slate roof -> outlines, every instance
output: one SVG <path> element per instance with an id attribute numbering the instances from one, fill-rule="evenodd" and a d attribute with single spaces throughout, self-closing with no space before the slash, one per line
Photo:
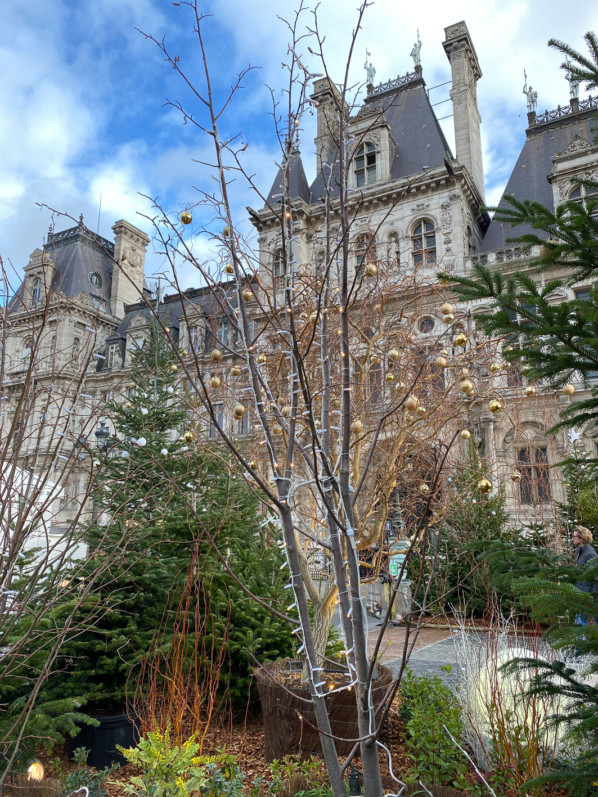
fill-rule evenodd
<path id="1" fill-rule="evenodd" d="M 429 101 L 425 88 L 425 82 L 422 78 L 408 75 L 410 79 L 400 78 L 377 87 L 372 95 L 368 97 L 358 115 L 371 116 L 372 122 L 376 122 L 382 113 L 388 123 L 390 135 L 396 146 L 390 170 L 390 181 L 404 178 L 439 167 L 443 167 L 445 158 L 453 158 L 452 153 Z M 310 200 L 312 204 L 326 193 L 325 177 L 329 176 L 320 172 L 316 177 L 310 188 Z M 332 195 L 338 194 L 338 179 L 333 177 Z M 336 154 L 333 154 L 328 162 L 330 167 L 336 160 Z"/>
<path id="2" fill-rule="evenodd" d="M 310 202 L 310 191 L 299 150 L 295 149 L 291 154 L 288 163 L 288 196 L 292 199 L 299 198 L 308 203 Z M 277 204 L 281 201 L 285 183 L 283 168 L 279 168 L 278 172 L 268 195 L 267 200 L 269 204 Z"/>
<path id="3" fill-rule="evenodd" d="M 553 170 L 552 158 L 555 154 L 563 152 L 576 136 L 592 141 L 594 137 L 593 129 L 596 125 L 594 111 L 582 111 L 582 112 L 532 126 L 526 132 L 526 140 L 512 173 L 498 207 L 509 207 L 504 195 L 509 194 L 520 200 L 527 199 L 539 202 L 554 211 L 553 192 L 552 187 L 547 178 Z M 522 235 L 532 231 L 528 226 L 521 226 L 514 229 L 505 229 L 501 223 L 493 220 L 486 233 L 480 251 L 485 252 L 503 248 L 506 244 L 506 239 Z"/>

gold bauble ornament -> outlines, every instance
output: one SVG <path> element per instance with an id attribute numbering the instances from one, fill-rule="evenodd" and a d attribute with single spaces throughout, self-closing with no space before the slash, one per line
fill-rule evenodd
<path id="1" fill-rule="evenodd" d="M 460 347 L 465 347 L 467 343 L 467 337 L 464 333 L 460 333 L 455 337 L 454 341 L 455 345 L 459 346 Z"/>
<path id="2" fill-rule="evenodd" d="M 351 425 L 350 429 L 352 433 L 357 434 L 361 433 L 363 430 L 363 424 L 361 420 L 355 420 Z"/>
<path id="3" fill-rule="evenodd" d="M 448 363 L 444 356 L 439 356 L 435 359 L 435 363 L 437 367 L 443 369 L 448 367 Z"/>
<path id="4" fill-rule="evenodd" d="M 453 322 L 454 320 L 454 315 L 451 313 L 444 316 L 444 322 L 448 324 Z"/>
<path id="5" fill-rule="evenodd" d="M 258 365 L 259 364 L 263 364 L 267 362 L 267 358 L 266 354 L 262 353 L 260 353 L 257 358 Z"/>
<path id="6" fill-rule="evenodd" d="M 273 425 L 272 430 L 273 434 L 276 435 L 281 435 L 283 431 L 282 426 L 277 423 Z"/>
<path id="7" fill-rule="evenodd" d="M 536 388 L 532 386 L 529 386 L 525 388 L 525 395 L 528 397 L 534 397 L 536 394 Z"/>
<path id="8" fill-rule="evenodd" d="M 375 355 L 371 357 L 370 364 L 374 366 L 379 364 L 381 362 L 381 358 L 379 356 Z"/>
<path id="9" fill-rule="evenodd" d="M 365 272 L 367 276 L 372 277 L 376 276 L 378 271 L 377 266 L 373 263 L 367 263 L 365 267 Z"/>
<path id="10" fill-rule="evenodd" d="M 194 438 L 194 436 L 193 432 L 189 431 L 187 431 L 183 436 L 184 441 L 188 443 L 193 442 Z"/>
<path id="11" fill-rule="evenodd" d="M 468 379 L 461 381 L 459 388 L 459 390 L 467 395 L 471 395 L 474 390 L 474 384 Z"/>
<path id="12" fill-rule="evenodd" d="M 471 435 L 470 431 L 466 429 L 463 429 L 460 434 L 460 435 L 463 440 L 467 440 L 470 439 Z"/>
<path id="13" fill-rule="evenodd" d="M 400 358 L 400 352 L 396 349 L 394 348 L 389 350 L 387 354 L 388 360 L 394 363 L 398 362 Z"/>
<path id="14" fill-rule="evenodd" d="M 521 481 L 522 477 L 522 473 L 518 470 L 514 470 L 511 474 L 511 480 L 516 483 Z"/>
<path id="15" fill-rule="evenodd" d="M 566 384 L 562 387 L 562 393 L 569 396 L 573 395 L 575 392 L 575 387 L 570 383 Z"/>
<path id="16" fill-rule="evenodd" d="M 440 310 L 441 314 L 445 316 L 453 313 L 453 307 L 450 303 L 446 302 L 441 305 Z"/>
<path id="17" fill-rule="evenodd" d="M 246 289 L 242 291 L 243 299 L 247 302 L 251 301 L 253 298 L 253 293 L 250 289 Z"/>
<path id="18" fill-rule="evenodd" d="M 465 367 L 461 369 L 461 374 L 464 378 L 465 377 L 469 376 L 470 371 L 469 370 L 467 367 Z"/>
<path id="19" fill-rule="evenodd" d="M 420 401 L 414 396 L 409 396 L 405 401 L 404 405 L 406 409 L 410 411 L 414 411 L 417 407 Z"/>
<path id="20" fill-rule="evenodd" d="M 220 350 L 216 348 L 211 351 L 210 355 L 210 359 L 214 362 L 219 362 L 222 358 L 223 355 L 221 350 Z"/>
<path id="21" fill-rule="evenodd" d="M 234 267 L 232 263 L 226 263 L 224 267 L 224 272 L 228 274 L 234 274 Z"/>
<path id="22" fill-rule="evenodd" d="M 500 371 L 501 367 L 499 363 L 493 362 L 490 366 L 490 372 L 494 374 L 494 373 L 498 373 Z"/>
<path id="23" fill-rule="evenodd" d="M 493 399 L 489 404 L 489 408 L 490 412 L 494 413 L 498 413 L 502 410 L 502 406 L 501 402 L 496 399 Z"/>
<path id="24" fill-rule="evenodd" d="M 281 412 L 282 416 L 285 417 L 289 417 L 291 414 L 291 407 L 288 405 L 286 405 L 282 407 Z"/>
<path id="25" fill-rule="evenodd" d="M 182 355 L 186 357 L 189 353 L 187 349 L 183 349 L 182 351 Z"/>
<path id="26" fill-rule="evenodd" d="M 222 233 L 222 235 L 225 237 L 229 237 L 230 235 L 230 229 L 228 225 L 227 225 L 223 228 Z"/>
<path id="27" fill-rule="evenodd" d="M 416 411 L 418 415 L 418 416 L 422 417 L 425 416 L 427 411 L 425 407 L 421 406 L 418 406 Z"/>
<path id="28" fill-rule="evenodd" d="M 429 494 L 430 490 L 430 488 L 427 484 L 423 483 L 421 483 L 419 489 L 420 493 L 424 494 L 425 495 Z"/>
<path id="29" fill-rule="evenodd" d="M 211 388 L 216 389 L 222 386 L 222 382 L 219 376 L 212 376 L 209 383 Z"/>
<path id="30" fill-rule="evenodd" d="M 385 377 L 385 381 L 388 383 L 392 383 L 393 382 L 395 377 L 394 376 L 392 373 L 387 373 Z"/>
<path id="31" fill-rule="evenodd" d="M 340 399 L 336 398 L 332 400 L 332 407 L 335 409 L 340 409 L 341 405 L 341 403 Z"/>
<path id="32" fill-rule="evenodd" d="M 245 413 L 246 409 L 245 406 L 239 403 L 234 408 L 233 412 L 234 418 L 238 420 L 242 418 Z"/>
<path id="33" fill-rule="evenodd" d="M 127 401 L 125 405 L 127 409 L 132 407 L 132 403 L 128 401 Z"/>
<path id="34" fill-rule="evenodd" d="M 256 468 L 256 463 L 254 460 L 250 460 L 249 464 L 248 462 L 250 468 L 253 470 Z"/>
<path id="35" fill-rule="evenodd" d="M 310 322 L 313 324 L 317 323 L 318 319 L 318 313 L 315 311 L 311 313 L 309 317 Z"/>
<path id="36" fill-rule="evenodd" d="M 492 484 L 490 480 L 484 477 L 478 481 L 476 486 L 478 490 L 483 494 L 489 494 L 492 490 Z"/>
<path id="37" fill-rule="evenodd" d="M 233 365 L 230 370 L 231 375 L 236 377 L 241 375 L 242 371 L 241 367 L 237 365 Z"/>
<path id="38" fill-rule="evenodd" d="M 171 367 L 171 371 L 174 372 L 178 371 L 178 366 L 176 364 L 172 364 Z"/>
<path id="39" fill-rule="evenodd" d="M 187 225 L 191 224 L 193 219 L 192 215 L 189 211 L 185 210 L 180 215 L 180 220 L 182 224 Z"/>

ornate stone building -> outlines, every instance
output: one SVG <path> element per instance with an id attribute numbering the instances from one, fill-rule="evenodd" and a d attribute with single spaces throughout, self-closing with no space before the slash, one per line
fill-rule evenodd
<path id="1" fill-rule="evenodd" d="M 276 303 L 287 269 L 318 268 L 323 259 L 326 233 L 334 232 L 339 210 L 339 145 L 349 167 L 348 184 L 352 216 L 350 244 L 356 275 L 375 259 L 397 274 L 418 273 L 429 305 L 421 335 L 435 334 L 438 345 L 450 346 L 456 329 L 437 312 L 436 276 L 438 269 L 465 274 L 477 260 L 500 268 L 505 274 L 526 266 L 528 256 L 506 241 L 510 233 L 484 210 L 483 166 L 477 91 L 482 72 L 465 22 L 446 27 L 444 46 L 450 66 L 456 152 L 451 152 L 430 102 L 421 65 L 406 75 L 367 89 L 367 96 L 360 108 L 343 108 L 337 89 L 325 77 L 315 81 L 311 98 L 317 114 L 314 181 L 308 182 L 299 150 L 295 150 L 276 176 L 264 208 L 250 213 L 258 234 L 260 290 L 270 291 Z M 17 445 L 22 461 L 38 462 L 49 434 L 67 434 L 74 447 L 79 435 L 91 436 L 101 420 L 102 399 L 125 377 L 130 354 L 146 333 L 157 301 L 144 292 L 143 269 L 146 235 L 122 220 L 114 225 L 115 243 L 87 234 L 81 226 L 50 235 L 43 249 L 33 252 L 20 290 L 11 302 L 4 330 L 5 415 L 2 424 L 2 445 Z M 524 401 L 525 387 L 517 371 L 480 374 L 489 390 L 494 390 L 514 409 L 495 417 L 483 405 L 471 410 L 478 443 L 492 464 L 496 481 L 505 484 L 509 509 L 517 522 L 552 518 L 554 500 L 564 497 L 557 473 L 549 468 L 567 453 L 568 436 L 545 437 L 569 397 L 561 395 Z M 598 176 L 598 149 L 591 130 L 597 101 L 572 98 L 569 104 L 539 115 L 530 110 L 524 146 L 505 190 L 517 198 L 535 199 L 552 209 L 569 197 L 584 201 L 584 189 L 571 184 L 571 176 Z M 161 299 L 157 311 L 180 347 L 203 360 L 209 336 L 227 347 L 235 346 L 217 294 L 229 291 L 228 282 L 214 289 L 203 288 Z M 31 402 L 28 429 L 10 427 L 10 407 L 28 390 Z M 61 384 L 69 423 L 59 428 L 47 400 Z M 68 484 L 56 525 L 58 530 L 81 486 Z M 279 216 L 283 196 L 292 226 L 292 238 L 283 241 Z M 470 308 L 459 308 L 461 329 L 472 332 Z M 35 349 L 37 360 L 35 375 L 26 369 Z M 578 383 L 575 398 L 583 397 L 584 386 Z M 43 337 L 36 337 L 44 312 Z M 345 137 L 338 137 L 342 118 L 345 126 Z M 511 481 L 510 476 L 518 471 L 523 478 Z M 227 423 L 224 403 L 218 410 Z M 82 466 L 76 478 L 86 478 Z M 582 295 L 588 285 L 575 289 Z M 590 438 L 585 443 L 595 454 Z"/>

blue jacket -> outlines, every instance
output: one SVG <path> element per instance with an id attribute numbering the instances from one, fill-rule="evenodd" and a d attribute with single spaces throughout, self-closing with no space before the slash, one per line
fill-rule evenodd
<path id="1" fill-rule="evenodd" d="M 576 548 L 575 555 L 575 564 L 579 566 L 583 566 L 598 556 L 595 550 L 591 545 L 587 543 Z M 578 581 L 576 587 L 582 591 L 591 593 L 598 592 L 598 582 L 590 581 Z"/>

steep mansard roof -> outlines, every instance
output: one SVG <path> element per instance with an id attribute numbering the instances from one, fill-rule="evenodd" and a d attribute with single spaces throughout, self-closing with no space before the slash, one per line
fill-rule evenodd
<path id="1" fill-rule="evenodd" d="M 547 178 L 553 170 L 552 157 L 561 153 L 572 143 L 576 136 L 590 141 L 594 139 L 595 117 L 595 106 L 590 109 L 571 114 L 566 108 L 553 112 L 548 112 L 537 118 L 537 122 L 526 131 L 526 140 L 499 204 L 498 208 L 509 207 L 504 195 L 511 195 L 520 200 L 529 199 L 538 202 L 554 211 L 553 189 Z M 506 229 L 500 222 L 492 221 L 482 243 L 481 252 L 485 252 L 503 248 L 506 244 L 507 238 L 516 237 L 531 232 L 530 228 L 522 226 L 515 229 Z"/>
<path id="2" fill-rule="evenodd" d="M 451 152 L 428 98 L 422 78 L 413 73 L 375 87 L 353 121 L 370 118 L 372 125 L 383 119 L 388 123 L 390 136 L 395 144 L 389 179 L 394 180 L 408 177 L 443 165 L 445 157 L 453 158 Z M 331 167 L 334 173 L 330 187 L 333 196 L 338 194 L 337 152 L 332 154 L 323 172 L 318 173 L 310 187 L 307 182 L 300 154 L 296 149 L 289 160 L 288 173 L 288 192 L 291 199 L 300 198 L 309 204 L 315 203 L 325 192 Z M 274 204 L 280 201 L 285 185 L 283 169 L 279 170 L 268 195 L 268 202 Z"/>

